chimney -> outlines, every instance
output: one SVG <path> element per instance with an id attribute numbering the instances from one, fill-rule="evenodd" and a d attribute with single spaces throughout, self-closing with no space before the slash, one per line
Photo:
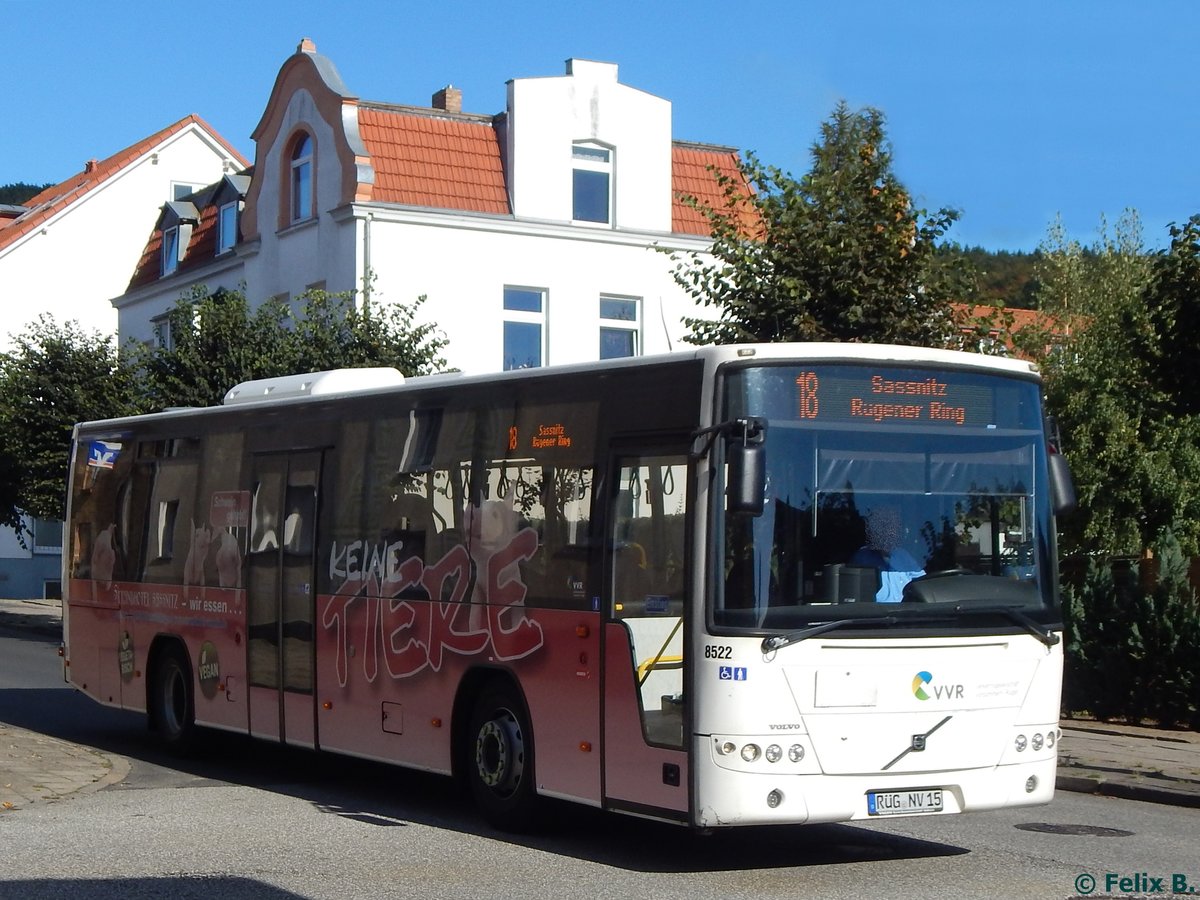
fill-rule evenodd
<path id="1" fill-rule="evenodd" d="M 316 54 L 316 45 L 309 37 L 303 37 L 297 47 L 297 53 L 301 52 L 309 54 Z"/>
<path id="2" fill-rule="evenodd" d="M 95 170 L 98 165 L 98 159 L 89 159 L 85 164 L 84 173 L 91 173 Z"/>
<path id="3" fill-rule="evenodd" d="M 460 89 L 454 88 L 451 84 L 438 91 L 433 95 L 431 103 L 433 108 L 452 113 L 462 113 L 462 93 Z"/>

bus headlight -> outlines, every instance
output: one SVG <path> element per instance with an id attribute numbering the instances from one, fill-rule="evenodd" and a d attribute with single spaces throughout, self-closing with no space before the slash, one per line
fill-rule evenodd
<path id="1" fill-rule="evenodd" d="M 1039 733 L 1035 733 L 1032 739 L 1032 749 L 1035 751 L 1041 751 L 1043 744 L 1043 736 Z"/>
<path id="2" fill-rule="evenodd" d="M 802 761 L 805 755 L 805 750 L 803 745 L 799 744 L 792 744 L 788 751 L 789 760 L 794 763 Z"/>
<path id="3" fill-rule="evenodd" d="M 731 741 L 725 741 L 718 744 L 718 752 L 724 755 L 731 755 L 737 750 L 736 745 Z"/>
<path id="4" fill-rule="evenodd" d="M 1046 738 L 1046 745 L 1048 749 L 1052 749 L 1054 747 L 1056 740 L 1056 734 L 1054 730 L 1052 730 L 1047 733 Z"/>
<path id="5" fill-rule="evenodd" d="M 741 748 L 741 758 L 747 762 L 754 762 L 761 756 L 761 750 L 757 744 L 752 743 L 748 743 Z"/>
<path id="6" fill-rule="evenodd" d="M 1019 752 L 1023 752 L 1027 746 L 1027 737 L 1023 734 L 1019 734 L 1015 740 L 1015 749 Z"/>
<path id="7" fill-rule="evenodd" d="M 770 809 L 777 809 L 782 803 L 784 798 L 782 792 L 776 789 L 769 792 L 767 796 L 767 804 Z"/>

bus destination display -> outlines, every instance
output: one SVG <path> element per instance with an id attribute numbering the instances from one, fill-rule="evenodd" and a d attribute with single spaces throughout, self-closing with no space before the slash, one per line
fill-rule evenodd
<path id="1" fill-rule="evenodd" d="M 860 375 L 853 370 L 823 371 L 802 371 L 796 374 L 796 415 L 802 421 L 825 422 L 861 422 L 987 427 L 995 423 L 993 391 L 976 380 L 956 382 L 952 372 L 932 375 L 914 371 L 874 370 L 863 368 Z"/>

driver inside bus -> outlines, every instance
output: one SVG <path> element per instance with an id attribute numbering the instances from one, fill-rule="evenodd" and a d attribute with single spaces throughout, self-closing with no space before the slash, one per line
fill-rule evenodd
<path id="1" fill-rule="evenodd" d="M 901 601 L 904 586 L 910 581 L 924 574 L 923 568 L 907 550 L 900 545 L 903 529 L 901 518 L 897 508 L 889 506 L 880 506 L 872 509 L 868 514 L 866 524 L 866 543 L 851 558 L 850 565 L 874 568 L 880 572 L 880 585 L 875 598 L 876 602 L 889 603 Z"/>

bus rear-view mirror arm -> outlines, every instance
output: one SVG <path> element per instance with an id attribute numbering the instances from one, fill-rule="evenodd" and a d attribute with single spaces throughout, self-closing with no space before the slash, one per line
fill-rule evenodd
<path id="1" fill-rule="evenodd" d="M 1061 451 L 1063 445 L 1059 424 L 1056 417 L 1048 415 L 1043 421 L 1048 445 L 1048 461 L 1049 483 L 1053 511 L 1056 516 L 1067 516 L 1077 508 L 1077 496 L 1069 466 Z"/>
<path id="2" fill-rule="evenodd" d="M 708 453 L 719 435 L 727 439 L 726 458 L 727 463 L 726 512 L 731 515 L 759 516 L 763 513 L 765 504 L 766 470 L 765 444 L 767 424 L 764 418 L 750 416 L 729 421 L 695 431 L 693 440 L 705 436 L 709 438 L 695 456 L 702 456 Z"/>
<path id="3" fill-rule="evenodd" d="M 1048 459 L 1050 487 L 1053 509 L 1056 516 L 1065 516 L 1075 511 L 1077 507 L 1077 496 L 1069 466 L 1065 458 L 1060 453 L 1052 451 Z"/>

